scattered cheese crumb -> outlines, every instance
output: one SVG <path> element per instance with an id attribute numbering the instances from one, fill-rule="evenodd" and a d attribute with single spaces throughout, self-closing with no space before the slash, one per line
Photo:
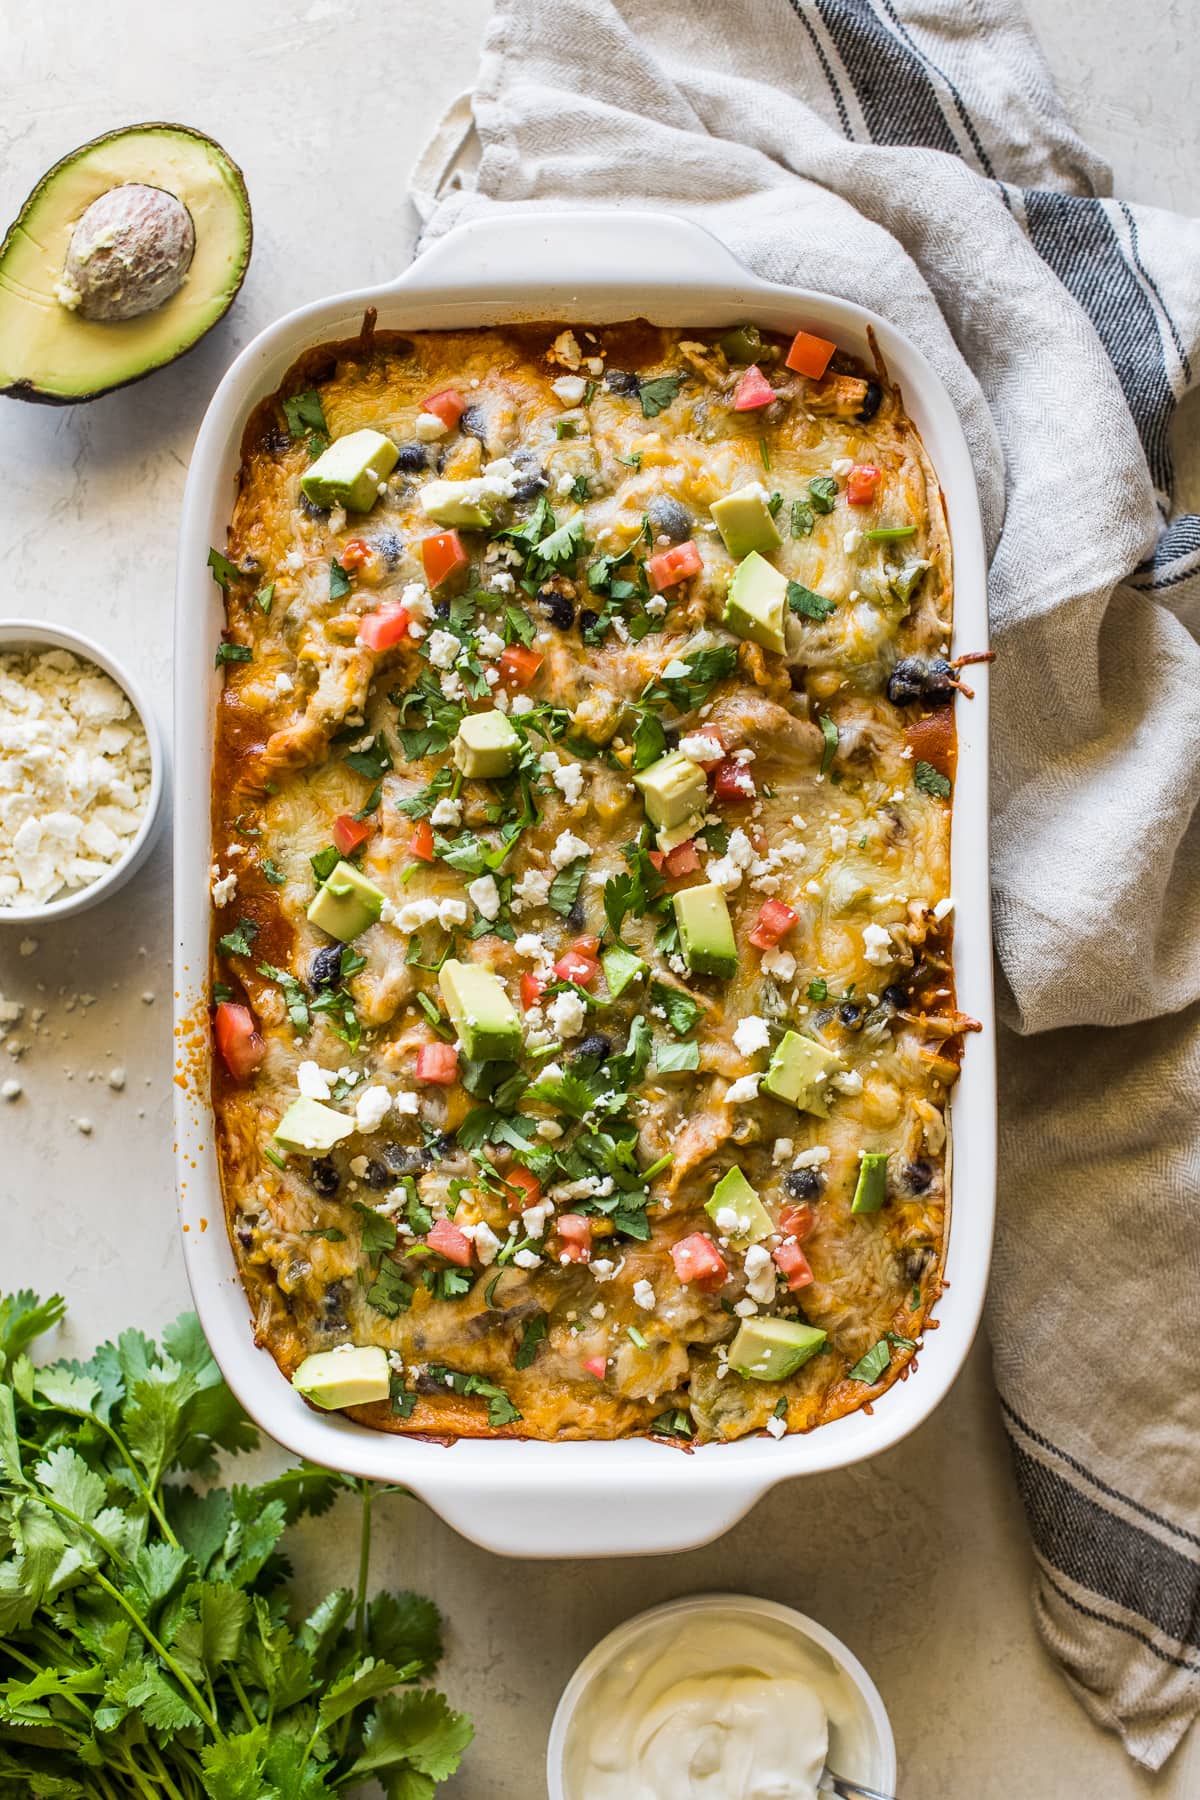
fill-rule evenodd
<path id="1" fill-rule="evenodd" d="M 769 1028 L 765 1019 L 755 1015 L 748 1015 L 739 1022 L 733 1033 L 733 1041 L 740 1054 L 747 1057 L 768 1046 L 770 1039 Z"/>

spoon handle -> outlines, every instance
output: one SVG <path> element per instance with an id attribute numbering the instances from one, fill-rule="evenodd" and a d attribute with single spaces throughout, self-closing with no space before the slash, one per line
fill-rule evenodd
<path id="1" fill-rule="evenodd" d="M 843 1800 L 895 1800 L 893 1797 L 842 1776 L 827 1767 L 822 1774 L 820 1786 L 823 1788 L 830 1789 Z"/>

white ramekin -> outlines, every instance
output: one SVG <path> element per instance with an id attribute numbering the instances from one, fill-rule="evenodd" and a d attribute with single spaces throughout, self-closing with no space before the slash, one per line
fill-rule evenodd
<path id="1" fill-rule="evenodd" d="M 137 713 L 145 731 L 151 759 L 150 787 L 139 831 L 123 854 L 93 883 L 43 904 L 0 906 L 0 925 L 28 926 L 64 918 L 89 908 L 121 888 L 144 862 L 150 850 L 162 816 L 165 787 L 165 749 L 160 729 L 140 684 L 109 653 L 91 639 L 68 628 L 27 619 L 0 620 L 0 654 L 27 649 L 65 649 L 98 667 L 122 689 Z"/>
<path id="2" fill-rule="evenodd" d="M 547 1780 L 549 1800 L 586 1800 L 583 1796 L 569 1794 L 564 1784 L 565 1755 L 572 1721 L 592 1681 L 648 1629 L 667 1618 L 688 1619 L 707 1611 L 736 1612 L 767 1619 L 787 1627 L 826 1654 L 855 1696 L 859 1728 L 869 1748 L 864 1766 L 844 1767 L 835 1762 L 838 1774 L 888 1793 L 895 1791 L 897 1769 L 894 1739 L 884 1703 L 868 1672 L 844 1644 L 822 1625 L 790 1607 L 754 1596 L 720 1592 L 679 1598 L 654 1607 L 624 1622 L 596 1644 L 579 1665 L 562 1694 L 553 1718 L 547 1749 Z"/>

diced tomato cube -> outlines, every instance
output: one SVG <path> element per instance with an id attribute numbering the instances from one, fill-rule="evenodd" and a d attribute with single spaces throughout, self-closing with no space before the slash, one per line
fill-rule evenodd
<path id="1" fill-rule="evenodd" d="M 415 859 L 427 863 L 432 863 L 435 859 L 433 827 L 427 818 L 415 822 L 408 847 L 408 854 Z"/>
<path id="2" fill-rule="evenodd" d="M 468 566 L 469 558 L 457 531 L 453 529 L 421 539 L 421 556 L 428 584 L 431 589 L 442 584 L 450 577 Z"/>
<path id="3" fill-rule="evenodd" d="M 536 1203 L 542 1193 L 541 1182 L 527 1169 L 517 1166 L 504 1175 L 503 1180 L 506 1187 L 513 1191 L 506 1201 L 512 1210 L 520 1211 Z"/>
<path id="4" fill-rule="evenodd" d="M 784 1237 L 794 1237 L 798 1243 L 804 1242 L 811 1233 L 815 1225 L 816 1217 L 814 1208 L 806 1202 L 784 1208 L 779 1217 L 779 1228 Z"/>
<path id="5" fill-rule="evenodd" d="M 350 815 L 342 814 L 335 819 L 332 830 L 333 841 L 342 856 L 350 856 L 371 836 L 372 827 L 368 822 L 357 820 Z"/>
<path id="6" fill-rule="evenodd" d="M 598 1380 L 604 1380 L 607 1372 L 607 1358 L 601 1355 L 583 1359 L 582 1367 L 590 1373 Z"/>
<path id="7" fill-rule="evenodd" d="M 836 347 L 835 343 L 802 330 L 797 332 L 785 359 L 787 367 L 813 379 L 820 379 L 825 373 Z"/>
<path id="8" fill-rule="evenodd" d="M 954 776 L 956 760 L 956 744 L 953 709 L 946 705 L 916 719 L 905 730 L 906 743 L 913 753 L 914 761 L 924 760 L 948 778 Z"/>
<path id="9" fill-rule="evenodd" d="M 716 799 L 731 802 L 749 802 L 757 798 L 757 789 L 749 766 L 730 758 L 722 762 L 716 770 L 714 785 L 714 795 Z"/>
<path id="10" fill-rule="evenodd" d="M 575 939 L 571 948 L 586 956 L 597 957 L 600 946 L 600 940 L 597 935 L 585 934 Z"/>
<path id="11" fill-rule="evenodd" d="M 562 1255 L 565 1260 L 576 1262 L 587 1262 L 590 1257 L 592 1242 L 592 1221 L 588 1216 L 568 1213 L 559 1215 L 554 1224 L 563 1246 Z"/>
<path id="12" fill-rule="evenodd" d="M 530 686 L 535 679 L 544 661 L 542 654 L 520 645 L 508 645 L 502 653 L 497 666 L 501 682 L 510 691 L 522 691 Z"/>
<path id="13" fill-rule="evenodd" d="M 732 409 L 739 411 L 753 410 L 771 404 L 776 398 L 776 394 L 757 365 L 751 364 L 744 372 L 735 390 Z"/>
<path id="14" fill-rule="evenodd" d="M 218 1049 L 231 1075 L 238 1080 L 244 1080 L 260 1066 L 266 1054 L 266 1044 L 258 1030 L 254 1016 L 247 1006 L 231 1002 L 222 1002 L 217 1006 L 215 1018 L 215 1033 Z"/>
<path id="15" fill-rule="evenodd" d="M 417 1050 L 415 1077 L 418 1081 L 439 1085 L 452 1085 L 458 1078 L 458 1052 L 456 1046 L 440 1041 L 422 1044 Z"/>
<path id="16" fill-rule="evenodd" d="M 601 964 L 594 956 L 587 954 L 573 946 L 555 963 L 553 973 L 558 980 L 571 982 L 583 988 L 589 987 L 595 980 L 600 971 Z"/>
<path id="17" fill-rule="evenodd" d="M 546 988 L 549 984 L 547 978 L 527 969 L 520 975 L 520 997 L 523 1011 L 528 1011 L 539 1003 Z"/>
<path id="18" fill-rule="evenodd" d="M 694 839 L 689 839 L 670 851 L 665 858 L 665 874 L 673 879 L 695 872 L 700 868 L 700 860 Z"/>
<path id="19" fill-rule="evenodd" d="M 784 902 L 772 899 L 765 902 L 761 908 L 756 922 L 749 935 L 749 942 L 757 948 L 764 950 L 774 947 L 795 925 L 799 917 L 799 913 Z"/>
<path id="20" fill-rule="evenodd" d="M 846 493 L 848 503 L 854 505 L 869 505 L 874 502 L 879 485 L 882 479 L 882 469 L 869 463 L 852 467 L 846 481 Z"/>
<path id="21" fill-rule="evenodd" d="M 665 854 L 656 850 L 649 850 L 647 853 L 649 860 L 657 872 L 662 872 L 666 862 L 666 858 Z"/>
<path id="22" fill-rule="evenodd" d="M 364 615 L 359 621 L 358 640 L 377 652 L 382 652 L 399 642 L 407 640 L 410 617 L 408 610 L 397 602 L 386 602 L 377 609 Z"/>
<path id="23" fill-rule="evenodd" d="M 445 388 L 427 397 L 421 402 L 422 410 L 439 418 L 447 428 L 452 428 L 459 420 L 466 408 L 466 402 L 454 388 Z"/>
<path id="24" fill-rule="evenodd" d="M 371 547 L 361 538 L 350 539 L 342 548 L 338 560 L 346 571 L 351 571 L 362 568 L 371 558 Z"/>
<path id="25" fill-rule="evenodd" d="M 681 1284 L 695 1283 L 703 1287 L 715 1286 L 724 1281 L 728 1273 L 727 1265 L 715 1243 L 705 1233 L 695 1232 L 671 1245 L 670 1252 L 677 1277 Z"/>
<path id="26" fill-rule="evenodd" d="M 775 1249 L 773 1257 L 777 1267 L 786 1278 L 789 1290 L 794 1292 L 811 1285 L 815 1278 L 804 1251 L 797 1242 L 785 1242 Z"/>
<path id="27" fill-rule="evenodd" d="M 449 1219 L 438 1218 L 427 1234 L 425 1241 L 428 1247 L 455 1264 L 464 1267 L 468 1267 L 472 1259 L 472 1243 Z"/>
<path id="28" fill-rule="evenodd" d="M 703 568 L 703 562 L 695 541 L 688 540 L 680 544 L 674 545 L 646 559 L 645 568 L 652 587 L 657 593 L 701 572 Z"/>

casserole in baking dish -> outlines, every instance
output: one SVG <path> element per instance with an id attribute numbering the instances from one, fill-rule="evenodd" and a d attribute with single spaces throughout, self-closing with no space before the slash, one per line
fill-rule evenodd
<path id="1" fill-rule="evenodd" d="M 660 1445 L 478 1444 L 500 1488 L 546 1454 L 571 1486 L 595 1455 L 652 1457 L 672 1490 L 698 1486 L 690 1519 L 655 1523 L 652 1541 L 691 1541 L 780 1473 L 791 1450 L 872 1422 L 848 1412 L 907 1366 L 937 1288 L 945 1239 L 943 1111 L 962 1041 L 949 967 L 951 910 L 987 900 L 949 872 L 950 712 L 950 553 L 939 487 L 908 412 L 937 460 L 938 446 L 883 325 L 876 372 L 855 309 L 789 300 L 747 280 L 720 300 L 676 297 L 688 330 L 628 325 L 613 292 L 553 309 L 575 332 L 524 324 L 541 305 L 379 295 L 376 336 L 329 358 L 330 330 L 296 320 L 287 357 L 254 369 L 220 425 L 225 472 L 245 424 L 247 459 L 229 544 L 202 502 L 228 594 L 213 852 L 225 1049 L 215 1080 L 226 1193 L 263 1340 L 318 1404 L 362 1402 L 358 1420 L 426 1434 L 563 1438 L 663 1432 L 704 1445 L 690 1460 Z M 359 1424 L 306 1412 L 329 1459 L 380 1464 Z M 439 1444 L 394 1445 L 388 1464 L 454 1516 L 432 1462 Z M 843 359 L 823 376 L 785 367 L 795 323 L 837 342 Z M 337 467 L 338 441 L 382 428 L 387 469 Z M 977 522 L 968 488 L 956 559 L 977 604 Z M 883 1404 L 901 1409 L 923 1382 L 944 1391 L 945 1360 L 922 1356 L 922 1374 Z M 704 1440 L 816 1426 L 805 1438 L 719 1445 Z M 294 1443 L 302 1400 L 271 1389 Z M 764 328 L 757 345 L 720 330 L 750 317 Z M 217 1249 L 189 1232 L 189 1263 Z M 203 971 L 188 964 L 184 1012 Z M 987 1024 L 986 986 L 967 997 Z"/>

